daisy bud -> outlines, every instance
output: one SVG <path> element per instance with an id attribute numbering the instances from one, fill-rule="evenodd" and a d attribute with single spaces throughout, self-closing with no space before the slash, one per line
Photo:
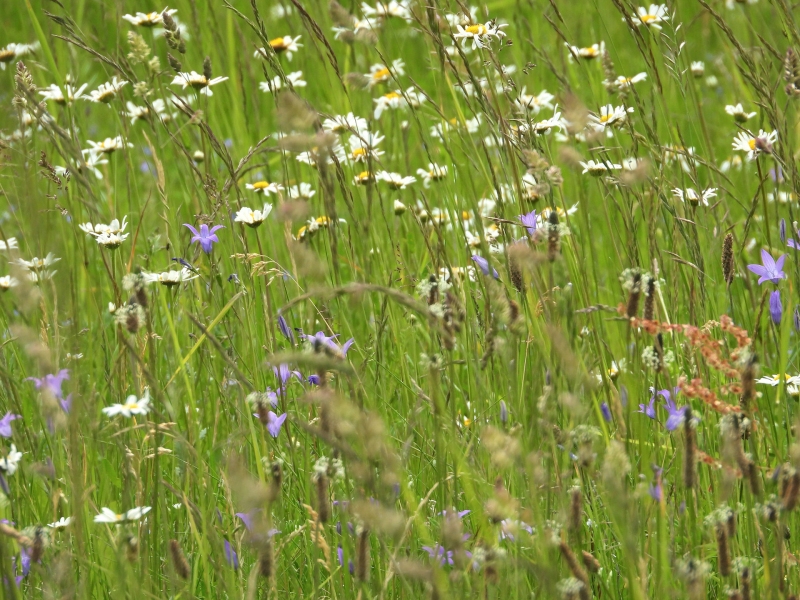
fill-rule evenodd
<path id="1" fill-rule="evenodd" d="M 398 216 L 403 214 L 406 212 L 407 208 L 405 204 L 404 204 L 399 200 L 395 200 L 394 203 L 394 214 Z"/>

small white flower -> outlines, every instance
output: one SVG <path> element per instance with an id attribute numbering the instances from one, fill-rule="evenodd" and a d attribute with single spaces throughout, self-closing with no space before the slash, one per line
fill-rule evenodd
<path id="1" fill-rule="evenodd" d="M 672 190 L 675 197 L 680 199 L 683 202 L 688 202 L 693 205 L 696 206 L 701 203 L 705 206 L 709 206 L 709 199 L 717 196 L 717 188 L 707 188 L 699 193 L 692 188 L 682 189 L 676 188 Z"/>
<path id="2" fill-rule="evenodd" d="M 163 13 L 166 13 L 171 16 L 177 13 L 177 9 L 172 9 L 166 8 L 160 12 L 154 12 L 146 13 L 138 12 L 134 15 L 127 14 L 122 17 L 123 19 L 136 26 L 147 27 L 154 27 L 154 26 L 163 24 Z"/>
<path id="3" fill-rule="evenodd" d="M 293 53 L 298 52 L 302 45 L 298 43 L 301 37 L 301 36 L 294 37 L 288 36 L 283 36 L 269 41 L 269 44 L 273 51 L 278 54 L 285 54 L 288 60 L 292 60 Z M 254 54 L 254 58 L 266 58 L 267 54 L 265 48 L 258 48 Z"/>
<path id="4" fill-rule="evenodd" d="M 262 210 L 253 210 L 248 207 L 242 207 L 235 215 L 234 221 L 243 223 L 253 228 L 258 227 L 269 215 L 272 209 L 272 204 L 265 204 Z"/>
<path id="5" fill-rule="evenodd" d="M 732 116 L 737 123 L 744 123 L 751 118 L 756 116 L 758 112 L 747 113 L 744 109 L 742 104 L 740 103 L 734 105 L 726 105 L 725 108 L 726 113 Z"/>
<path id="6" fill-rule="evenodd" d="M 84 223 L 79 225 L 79 229 L 90 235 L 99 235 L 105 233 L 116 234 L 123 233 L 127 227 L 127 216 L 125 216 L 120 224 L 119 219 L 115 219 L 109 224 L 93 224 L 90 222 Z"/>
<path id="7" fill-rule="evenodd" d="M 405 204 L 404 204 L 399 200 L 394 200 L 393 207 L 393 208 L 395 215 L 401 215 L 406 212 L 407 208 Z"/>
<path id="8" fill-rule="evenodd" d="M 595 176 L 603 175 L 612 170 L 618 170 L 622 168 L 620 164 L 615 164 L 609 161 L 598 161 L 590 160 L 587 162 L 580 162 L 580 165 L 585 169 L 581 172 L 584 174 L 588 173 Z"/>
<path id="9" fill-rule="evenodd" d="M 131 124 L 134 124 L 138 120 L 145 120 L 149 118 L 151 114 L 150 109 L 146 106 L 138 106 L 129 101 L 126 104 L 127 112 L 123 114 L 131 119 Z M 159 98 L 152 101 L 151 105 L 155 115 L 165 122 L 170 120 L 172 117 L 166 110 L 166 106 L 164 100 Z"/>
<path id="10" fill-rule="evenodd" d="M 411 23 L 412 17 L 411 12 L 407 1 L 391 0 L 389 3 L 379 2 L 373 7 L 362 1 L 361 9 L 365 17 L 370 18 L 378 18 L 382 19 L 391 18 L 399 18 Z"/>
<path id="11" fill-rule="evenodd" d="M 144 396 L 140 399 L 133 395 L 128 396 L 124 404 L 114 404 L 108 407 L 104 407 L 101 411 L 111 418 L 112 416 L 121 415 L 129 418 L 135 415 L 144 415 L 148 413 L 150 409 L 150 403 L 149 390 L 146 388 Z"/>
<path id="12" fill-rule="evenodd" d="M 6 47 L 0 49 L 0 69 L 5 70 L 7 64 L 40 48 L 40 44 L 36 42 L 32 44 L 9 43 Z"/>
<path id="13" fill-rule="evenodd" d="M 764 376 L 756 380 L 756 383 L 769 385 L 774 387 L 779 385 L 783 380 L 789 385 L 800 385 L 800 375 L 793 376 L 787 373 L 782 379 L 779 373 L 771 376 Z"/>
<path id="14" fill-rule="evenodd" d="M 119 81 L 115 75 L 111 82 L 104 83 L 99 86 L 97 90 L 93 90 L 87 95 L 82 96 L 83 99 L 98 103 L 108 103 L 115 98 L 118 93 L 124 86 L 128 84 L 128 81 Z"/>
<path id="15" fill-rule="evenodd" d="M 399 91 L 390 92 L 378 98 L 374 99 L 375 104 L 374 115 L 375 120 L 379 119 L 384 111 L 390 109 L 397 109 L 406 107 L 406 103 L 403 97 Z"/>
<path id="16" fill-rule="evenodd" d="M 18 249 L 18 243 L 16 237 L 12 237 L 5 240 L 0 240 L 0 251 L 4 251 L 14 249 Z"/>
<path id="17" fill-rule="evenodd" d="M 58 521 L 48 524 L 48 527 L 52 529 L 60 529 L 68 527 L 72 521 L 72 517 L 61 517 Z"/>
<path id="18" fill-rule="evenodd" d="M 287 194 L 290 199 L 297 200 L 304 199 L 302 200 L 307 200 L 313 197 L 316 193 L 309 183 L 302 182 L 297 185 L 292 186 L 288 189 Z"/>
<path id="19" fill-rule="evenodd" d="M 770 134 L 760 129 L 759 136 L 754 136 L 748 132 L 740 131 L 737 135 L 732 144 L 733 150 L 743 151 L 747 153 L 747 159 L 751 161 L 756 159 L 762 152 L 771 152 L 771 147 L 777 140 L 778 136 L 777 131 L 772 131 Z"/>
<path id="20" fill-rule="evenodd" d="M 189 72 L 181 72 L 176 75 L 171 83 L 173 85 L 181 85 L 184 90 L 189 87 L 199 91 L 202 95 L 212 96 L 213 92 L 209 87 L 228 80 L 228 77 L 216 77 L 209 80 L 205 76 L 194 71 Z"/>
<path id="21" fill-rule="evenodd" d="M 665 4 L 658 5 L 654 4 L 650 4 L 649 9 L 642 7 L 637 7 L 637 15 L 632 17 L 632 21 L 637 27 L 643 25 L 658 30 L 662 29 L 660 23 L 669 20 L 668 8 Z"/>
<path id="22" fill-rule="evenodd" d="M 375 64 L 370 67 L 370 73 L 365 75 L 369 80 L 368 86 L 371 88 L 378 84 L 388 82 L 394 76 L 395 78 L 405 74 L 404 68 L 405 64 L 402 59 L 395 59 L 392 63 L 390 68 L 381 64 Z"/>
<path id="23" fill-rule="evenodd" d="M 38 92 L 46 100 L 51 100 L 62 105 L 71 104 L 76 98 L 80 98 L 83 92 L 88 86 L 88 84 L 84 84 L 77 88 L 69 84 L 65 84 L 63 90 L 56 84 L 51 84 L 51 85 Z"/>
<path id="24" fill-rule="evenodd" d="M 526 92 L 526 87 L 523 87 L 518 97 L 515 101 L 516 108 L 520 112 L 528 112 L 537 115 L 543 108 L 554 109 L 552 101 L 556 97 L 545 90 L 536 95 L 528 95 Z"/>
<path id="25" fill-rule="evenodd" d="M 346 115 L 338 115 L 331 118 L 326 118 L 322 124 L 322 128 L 326 131 L 340 134 L 348 131 L 356 133 L 366 132 L 369 128 L 368 123 L 364 118 L 356 116 L 351 112 Z"/>
<path id="26" fill-rule="evenodd" d="M 261 193 L 265 195 L 277 194 L 285 188 L 280 184 L 273 182 L 269 182 L 261 180 L 263 181 L 258 181 L 252 184 L 246 184 L 246 189 L 254 191 L 256 193 Z"/>
<path id="27" fill-rule="evenodd" d="M 0 277 L 0 291 L 6 292 L 11 288 L 17 286 L 19 282 L 16 278 L 15 278 L 8 275 Z"/>
<path id="28" fill-rule="evenodd" d="M 151 507 L 146 506 L 144 507 L 137 507 L 122 513 L 116 513 L 110 509 L 105 507 L 101 508 L 101 513 L 94 517 L 94 523 L 101 523 L 116 524 L 128 521 L 135 521 L 140 519 L 151 510 Z"/>
<path id="29" fill-rule="evenodd" d="M 426 188 L 430 187 L 431 182 L 444 179 L 447 175 L 448 169 L 446 165 L 438 165 L 434 163 L 428 163 L 428 170 L 422 169 L 418 169 L 417 174 L 421 177 Z"/>
<path id="30" fill-rule="evenodd" d="M 21 452 L 18 452 L 15 445 L 11 444 L 9 451 L 5 458 L 0 459 L 0 471 L 9 476 L 13 475 L 16 471 L 23 455 Z"/>
<path id="31" fill-rule="evenodd" d="M 758 2 L 758 0 L 726 0 L 725 4 L 728 10 L 734 10 L 738 6 L 746 4 L 754 4 Z"/>
<path id="32" fill-rule="evenodd" d="M 647 72 L 643 72 L 629 78 L 624 76 L 618 76 L 617 79 L 611 83 L 618 88 L 622 89 L 627 88 L 636 83 L 646 80 L 647 76 Z"/>
<path id="33" fill-rule="evenodd" d="M 486 48 L 492 38 L 498 39 L 506 35 L 501 29 L 508 24 L 497 25 L 494 21 L 490 21 L 484 24 L 478 24 L 468 25 L 465 27 L 461 25 L 457 25 L 457 32 L 453 34 L 454 38 L 459 39 L 472 40 L 472 48 Z"/>
<path id="34" fill-rule="evenodd" d="M 601 107 L 600 115 L 589 115 L 589 119 L 599 127 L 597 128 L 601 130 L 608 126 L 619 125 L 625 122 L 627 115 L 634 112 L 634 108 L 621 106 L 615 107 L 610 104 Z"/>
<path id="35" fill-rule="evenodd" d="M 275 93 L 283 88 L 283 81 L 280 76 L 276 76 L 272 80 L 265 82 L 259 82 L 259 88 L 266 93 Z M 292 87 L 306 87 L 307 83 L 303 78 L 303 71 L 295 71 L 286 75 L 286 80 L 290 83 Z"/>
<path id="36" fill-rule="evenodd" d="M 144 280 L 146 284 L 155 283 L 159 283 L 168 287 L 172 287 L 181 283 L 195 279 L 200 275 L 194 273 L 185 267 L 179 270 L 169 270 L 159 273 L 142 273 Z M 113 313 L 115 311 L 109 311 Z"/>
<path id="37" fill-rule="evenodd" d="M 24 260 L 20 258 L 13 262 L 33 273 L 46 270 L 55 263 L 62 259 L 55 257 L 52 253 L 48 253 L 45 258 L 35 257 L 29 261 Z"/>
<path id="38" fill-rule="evenodd" d="M 87 139 L 87 143 L 90 147 L 81 151 L 83 155 L 90 154 L 111 154 L 116 151 L 127 148 L 134 148 L 132 143 L 125 143 L 121 135 L 113 138 L 106 138 L 104 141 L 96 142 Z"/>
<path id="39" fill-rule="evenodd" d="M 352 135 L 349 139 L 350 152 L 347 158 L 353 162 L 366 162 L 369 160 L 376 160 L 385 153 L 376 147 L 384 140 L 384 136 L 376 133 L 368 132 L 362 134 L 358 134 Z"/>
<path id="40" fill-rule="evenodd" d="M 732 170 L 741 170 L 743 163 L 742 159 L 739 155 L 734 155 L 723 161 L 720 165 L 720 170 L 722 173 L 726 173 Z"/>
<path id="41" fill-rule="evenodd" d="M 416 178 L 412 176 L 402 176 L 401 174 L 384 171 L 381 171 L 376 174 L 376 178 L 388 184 L 391 189 L 405 189 L 410 185 L 416 182 Z"/>
<path id="42" fill-rule="evenodd" d="M 601 41 L 598 45 L 597 43 L 589 47 L 580 48 L 569 44 L 565 42 L 570 54 L 570 58 L 591 60 L 599 57 L 604 53 L 605 49 L 604 42 Z"/>
<path id="43" fill-rule="evenodd" d="M 705 72 L 705 65 L 703 61 L 692 61 L 690 66 L 690 70 L 693 76 L 699 78 L 703 76 Z"/>

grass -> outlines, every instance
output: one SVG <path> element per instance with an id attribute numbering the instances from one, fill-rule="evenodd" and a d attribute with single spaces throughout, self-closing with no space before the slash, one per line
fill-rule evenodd
<path id="1" fill-rule="evenodd" d="M 26 3 L 6 7 L 3 43 L 39 43 L 38 49 L 10 59 L 0 77 L 2 148 L 0 238 L 17 240 L 0 270 L 17 283 L 1 295 L 0 410 L 20 416 L 0 442 L 5 493 L 0 495 L 0 587 L 7 598 L 218 598 L 595 597 L 790 598 L 800 590 L 796 551 L 800 448 L 795 439 L 798 386 L 753 383 L 760 375 L 797 375 L 796 286 L 800 264 L 781 236 L 793 237 L 800 181 L 795 164 L 800 45 L 792 7 L 780 0 L 743 3 L 672 1 L 662 28 L 635 26 L 629 2 L 492 2 L 481 7 L 472 24 L 495 19 L 508 26 L 482 50 L 456 43 L 445 16 L 465 10 L 459 3 L 411 3 L 409 18 L 373 19 L 375 30 L 333 35 L 363 9 L 325 3 L 175 2 L 185 53 L 154 28 L 136 27 L 121 16 L 161 8 L 126 2 Z M 352 112 L 385 138 L 365 161 L 324 160 L 338 138 L 347 154 L 353 132 L 324 133 L 323 119 Z M 128 82 L 109 103 L 39 101 L 46 85 L 96 88 L 114 77 Z M 760 285 L 748 267 L 764 247 L 776 258 L 786 251 L 785 279 Z M 207 96 L 172 83 L 176 59 L 183 70 L 228 77 Z M 126 217 L 128 237 L 112 250 L 78 227 Z M 92 172 L 80 150 L 117 135 L 126 144 Z M 187 225 L 223 225 L 209 254 L 192 241 Z M 633 109 L 598 133 L 588 122 L 607 104 Z M 754 138 L 777 131 L 775 143 L 754 140 L 755 161 L 730 146 L 740 130 Z M 357 185 L 353 178 L 382 171 L 417 178 L 401 190 L 382 180 Z M 188 280 L 171 287 L 141 282 L 144 273 L 176 272 L 184 263 Z M 260 210 L 266 200 L 273 209 L 257 228 L 233 221 L 242 206 Z M 540 112 L 518 108 L 522 88 L 555 96 Z M 150 409 L 128 417 L 101 409 L 148 395 Z M 253 52 L 284 35 L 302 36 L 296 53 Z M 657 395 L 654 420 L 637 410 L 651 401 L 651 387 L 672 392 L 674 419 Z M 571 61 L 565 42 L 582 47 L 603 41 L 607 54 Z M 672 189 L 717 190 L 705 205 L 676 199 Z M 59 259 L 32 283 L 25 261 L 50 254 Z M 398 105 L 374 119 L 375 101 L 394 90 Z M 64 369 L 70 374 L 60 389 L 32 381 Z M 405 62 L 368 87 L 370 66 Z M 245 187 L 261 180 L 283 186 L 266 197 Z M 724 108 L 740 102 L 753 117 L 738 123 Z M 442 178 L 423 185 L 429 162 L 448 168 Z M 125 113 L 129 100 L 152 114 L 133 123 Z M 540 136 L 531 130 L 558 112 L 565 118 Z M 530 236 L 517 217 L 534 211 L 541 217 Z M 272 368 L 284 364 L 301 374 L 282 383 Z M 309 183 L 314 196 L 293 199 L 289 187 Z M 627 87 L 606 82 L 640 73 L 647 78 Z M 588 159 L 607 167 L 597 175 L 582 172 Z M 164 100 L 169 119 L 154 118 L 155 100 Z M 282 91 L 263 92 L 258 83 L 278 79 Z M 105 506 L 120 523 L 94 522 Z M 307 150 L 317 153 L 309 165 L 296 159 Z M 288 83 L 295 70 L 308 85 Z M 483 274 L 472 256 L 489 260 Z"/>

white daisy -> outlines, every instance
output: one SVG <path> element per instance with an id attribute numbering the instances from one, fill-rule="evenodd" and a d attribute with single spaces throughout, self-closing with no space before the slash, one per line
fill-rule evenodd
<path id="1" fill-rule="evenodd" d="M 599 176 L 607 173 L 613 170 L 618 170 L 622 168 L 621 165 L 612 163 L 609 161 L 598 161 L 590 160 L 587 162 L 580 162 L 580 165 L 585 169 L 581 172 L 584 174 L 588 173 L 595 176 Z"/>
<path id="2" fill-rule="evenodd" d="M 416 178 L 412 176 L 403 176 L 399 174 L 385 171 L 381 171 L 376 174 L 376 178 L 388 184 L 391 189 L 405 189 L 410 185 L 416 182 Z"/>
<path id="3" fill-rule="evenodd" d="M 747 159 L 751 161 L 756 159 L 762 152 L 770 153 L 772 149 L 772 145 L 777 141 L 778 136 L 777 131 L 772 131 L 770 134 L 760 129 L 759 136 L 754 136 L 748 132 L 740 131 L 737 135 L 732 144 L 733 150 L 742 151 L 747 152 Z"/>
<path id="4" fill-rule="evenodd" d="M 120 81 L 115 75 L 111 81 L 100 85 L 97 90 L 93 90 L 87 95 L 82 96 L 83 99 L 99 103 L 109 103 L 128 82 L 124 80 Z"/>
<path id="5" fill-rule="evenodd" d="M 290 187 L 287 192 L 288 198 L 295 200 L 301 200 L 299 199 L 307 200 L 313 197 L 316 193 L 309 183 L 302 182 L 297 185 Z"/>
<path id="6" fill-rule="evenodd" d="M 173 85 L 181 85 L 184 90 L 189 87 L 194 89 L 207 96 L 212 96 L 213 92 L 209 87 L 228 80 L 228 77 L 216 77 L 209 80 L 205 76 L 194 71 L 189 72 L 181 72 L 176 75 L 171 83 Z"/>
<path id="7" fill-rule="evenodd" d="M 36 42 L 32 44 L 26 44 L 10 43 L 5 47 L 0 49 L 0 69 L 5 70 L 7 64 L 40 48 L 40 44 Z"/>
<path id="8" fill-rule="evenodd" d="M 552 101 L 556 97 L 545 90 L 536 95 L 528 95 L 526 92 L 526 87 L 523 87 L 518 98 L 514 101 L 518 112 L 528 112 L 537 115 L 543 108 L 554 109 Z"/>
<path id="9" fill-rule="evenodd" d="M 246 184 L 246 189 L 254 191 L 256 193 L 261 193 L 265 195 L 277 194 L 285 188 L 280 184 L 273 182 L 269 182 L 261 180 L 263 181 L 258 181 L 252 184 Z"/>
<path id="10" fill-rule="evenodd" d="M 153 27 L 163 23 L 163 13 L 166 13 L 171 16 L 177 13 L 177 9 L 172 9 L 166 8 L 160 12 L 154 12 L 146 13 L 138 12 L 134 15 L 127 14 L 122 17 L 123 19 L 136 26 L 147 27 Z"/>
<path id="11" fill-rule="evenodd" d="M 611 83 L 618 88 L 622 89 L 627 88 L 636 83 L 646 80 L 647 76 L 647 73 L 643 72 L 629 78 L 624 76 L 620 76 Z"/>
<path id="12" fill-rule="evenodd" d="M 135 415 L 144 415 L 148 413 L 150 409 L 150 403 L 149 390 L 146 388 L 144 396 L 140 399 L 133 395 L 128 396 L 124 404 L 114 404 L 108 407 L 104 407 L 102 410 L 103 413 L 110 417 L 121 415 L 129 418 Z"/>
<path id="13" fill-rule="evenodd" d="M 298 52 L 302 45 L 298 43 L 302 36 L 293 37 L 289 36 L 283 36 L 269 41 L 269 45 L 276 54 L 285 54 L 288 60 L 292 60 L 293 53 Z M 266 58 L 267 54 L 265 48 L 262 47 L 256 50 L 254 54 L 254 58 Z"/>
<path id="14" fill-rule="evenodd" d="M 395 59 L 392 63 L 390 68 L 381 64 L 375 64 L 370 67 L 370 72 L 365 75 L 369 80 L 368 86 L 371 88 L 378 84 L 387 82 L 392 79 L 392 76 L 397 77 L 405 74 L 404 68 L 405 62 L 401 59 Z"/>
<path id="15" fill-rule="evenodd" d="M 350 148 L 348 159 L 353 162 L 366 162 L 369 160 L 376 160 L 385 153 L 376 147 L 384 140 L 384 136 L 376 133 L 365 132 L 360 135 L 352 135 L 348 141 Z"/>
<path id="16" fill-rule="evenodd" d="M 16 237 L 12 237 L 5 240 L 0 240 L 0 251 L 4 251 L 14 249 L 18 249 L 18 243 Z"/>
<path id="17" fill-rule="evenodd" d="M 26 269 L 31 272 L 37 272 L 46 270 L 55 263 L 62 259 L 55 257 L 52 253 L 48 253 L 45 258 L 34 257 L 29 262 L 20 258 L 13 262 Z"/>
<path id="18" fill-rule="evenodd" d="M 627 119 L 627 115 L 634 112 L 634 108 L 621 106 L 615 107 L 610 104 L 601 107 L 599 116 L 590 113 L 589 119 L 598 126 L 598 129 L 603 130 L 606 126 L 621 125 Z"/>
<path id="19" fill-rule="evenodd" d="M 72 517 L 63 517 L 55 522 L 48 524 L 47 526 L 52 529 L 60 529 L 68 527 L 72 521 Z"/>
<path id="20" fill-rule="evenodd" d="M 92 154 L 96 155 L 103 154 L 111 154 L 116 151 L 127 148 L 134 148 L 133 144 L 124 142 L 122 136 L 118 136 L 114 138 L 106 138 L 104 141 L 96 142 L 87 139 L 87 143 L 90 147 L 81 151 L 83 155 Z"/>
<path id="21" fill-rule="evenodd" d="M 682 189 L 676 188 L 672 190 L 675 197 L 680 199 L 683 202 L 688 202 L 693 205 L 696 206 L 701 203 L 705 206 L 709 206 L 709 200 L 712 198 L 717 196 L 717 188 L 708 188 L 698 193 L 697 191 L 692 188 Z"/>
<path id="22" fill-rule="evenodd" d="M 51 85 L 38 92 L 46 100 L 51 100 L 61 105 L 70 104 L 77 98 L 80 98 L 82 93 L 88 86 L 88 84 L 84 84 L 77 88 L 69 84 L 65 84 L 63 90 L 56 84 L 51 84 Z M 64 94 L 66 91 L 66 97 Z"/>
<path id="23" fill-rule="evenodd" d="M 323 130 L 334 133 L 340 134 L 349 131 L 357 133 L 365 132 L 369 129 L 368 122 L 364 118 L 356 116 L 351 112 L 346 115 L 336 115 L 331 118 L 327 118 L 323 121 L 322 126 Z"/>
<path id="24" fill-rule="evenodd" d="M 442 180 L 447 176 L 448 168 L 446 165 L 438 165 L 434 163 L 428 163 L 428 169 L 418 169 L 417 174 L 421 177 L 426 188 L 430 187 L 431 182 Z"/>
<path id="25" fill-rule="evenodd" d="M 780 374 L 776 374 L 769 376 L 764 376 L 756 380 L 756 383 L 769 385 L 774 387 L 779 385 L 784 380 L 789 385 L 800 385 L 800 375 L 793 376 L 787 373 L 781 378 Z"/>
<path id="26" fill-rule="evenodd" d="M 283 88 L 283 80 L 280 76 L 276 76 L 272 80 L 265 82 L 259 82 L 259 88 L 266 93 L 273 93 Z M 306 87 L 307 83 L 303 78 L 303 71 L 297 71 L 286 74 L 286 80 L 290 83 L 292 87 Z"/>
<path id="27" fill-rule="evenodd" d="M 16 471 L 23 455 L 22 453 L 17 451 L 16 447 L 12 442 L 8 453 L 4 459 L 0 459 L 0 471 L 9 476 L 13 475 Z"/>
<path id="28" fill-rule="evenodd" d="M 168 287 L 172 287 L 181 283 L 192 280 L 198 277 L 199 275 L 191 271 L 188 268 L 184 267 L 179 270 L 169 270 L 159 273 L 150 273 L 146 272 L 142 274 L 144 278 L 145 283 L 159 283 Z"/>
<path id="29" fill-rule="evenodd" d="M 457 32 L 453 34 L 454 38 L 459 39 L 472 40 L 472 49 L 485 48 L 492 38 L 498 39 L 506 35 L 501 29 L 508 24 L 497 25 L 494 21 L 490 21 L 484 24 L 478 24 L 468 25 L 465 27 L 461 25 L 457 25 Z"/>
<path id="30" fill-rule="evenodd" d="M 0 291 L 4 292 L 9 290 L 9 289 L 18 285 L 18 280 L 11 276 L 8 275 L 0 277 Z"/>
<path id="31" fill-rule="evenodd" d="M 127 227 L 127 216 L 125 216 L 120 224 L 118 219 L 112 220 L 110 224 L 93 224 L 90 222 L 79 224 L 79 229 L 90 235 L 100 235 L 104 233 L 117 234 L 124 232 Z"/>
<path id="32" fill-rule="evenodd" d="M 756 116 L 758 112 L 747 113 L 744 109 L 742 104 L 740 103 L 734 105 L 726 105 L 725 108 L 726 113 L 732 116 L 737 123 L 744 123 L 751 118 Z"/>
<path id="33" fill-rule="evenodd" d="M 101 508 L 101 513 L 94 517 L 94 523 L 101 523 L 116 524 L 128 521 L 135 521 L 140 519 L 151 510 L 151 507 L 146 506 L 144 507 L 137 507 L 122 513 L 116 513 L 110 509 L 105 507 Z"/>
<path id="34" fill-rule="evenodd" d="M 373 7 L 362 1 L 361 10 L 365 17 L 370 18 L 378 18 L 382 19 L 391 18 L 399 18 L 411 23 L 412 17 L 408 1 L 391 0 L 389 3 L 379 2 Z"/>
<path id="35" fill-rule="evenodd" d="M 570 58 L 591 60 L 599 57 L 605 52 L 605 46 L 603 40 L 598 44 L 596 43 L 589 47 L 584 47 L 582 48 L 571 45 L 565 42 L 570 54 Z"/>
<path id="36" fill-rule="evenodd" d="M 266 203 L 262 210 L 254 210 L 247 207 L 242 207 L 236 214 L 234 220 L 236 222 L 244 223 L 250 227 L 255 228 L 259 226 L 268 216 L 272 209 L 272 205 L 267 203 Z"/>
<path id="37" fill-rule="evenodd" d="M 134 124 L 138 120 L 145 120 L 149 118 L 151 113 L 149 108 L 146 106 L 138 106 L 129 101 L 126 104 L 127 112 L 123 114 L 131 119 L 131 124 Z M 151 104 L 153 110 L 160 119 L 165 122 L 171 119 L 172 117 L 166 110 L 166 106 L 164 100 L 159 98 L 152 101 Z"/>
<path id="38" fill-rule="evenodd" d="M 664 4 L 658 5 L 654 4 L 650 4 L 649 8 L 637 7 L 637 15 L 632 17 L 633 23 L 637 26 L 647 26 L 657 30 L 661 29 L 660 23 L 664 22 L 670 19 L 667 6 Z"/>

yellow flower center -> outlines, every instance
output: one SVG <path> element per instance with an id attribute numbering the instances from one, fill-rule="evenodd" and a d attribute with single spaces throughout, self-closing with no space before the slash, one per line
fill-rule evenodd
<path id="1" fill-rule="evenodd" d="M 748 141 L 748 145 L 751 151 L 754 151 L 756 147 L 756 139 L 753 138 Z"/>
<path id="2" fill-rule="evenodd" d="M 264 189 L 270 186 L 269 182 L 265 181 L 259 181 L 253 184 L 252 185 L 253 189 L 258 190 Z"/>
<path id="3" fill-rule="evenodd" d="M 372 76 L 373 80 L 378 81 L 390 78 L 390 72 L 388 68 L 385 67 L 381 69 L 374 72 Z"/>
<path id="4" fill-rule="evenodd" d="M 0 62 L 10 62 L 15 56 L 15 51 L 11 50 L 3 50 L 1 51 L 0 52 Z"/>
<path id="5" fill-rule="evenodd" d="M 123 515 L 121 514 L 115 514 L 116 520 L 121 520 L 123 519 Z"/>
<path id="6" fill-rule="evenodd" d="M 586 58 L 594 58 L 599 56 L 599 51 L 591 47 L 586 47 L 588 48 L 583 48 L 578 51 L 580 55 Z"/>
<path id="7" fill-rule="evenodd" d="M 654 21 L 658 19 L 659 18 L 655 15 L 648 14 L 643 16 L 640 19 L 642 23 L 647 24 Z"/>
<path id="8" fill-rule="evenodd" d="M 283 37 L 277 38 L 270 41 L 269 43 L 273 50 L 277 53 L 279 53 L 284 51 L 289 47 L 285 44 Z"/>
<path id="9" fill-rule="evenodd" d="M 329 222 L 329 220 L 327 216 L 321 216 L 316 219 L 316 223 L 321 226 L 328 226 Z"/>
<path id="10" fill-rule="evenodd" d="M 355 159 L 366 156 L 367 152 L 365 148 L 356 148 L 352 153 L 352 157 Z"/>
<path id="11" fill-rule="evenodd" d="M 396 92 L 391 92 L 384 95 L 384 96 L 387 100 L 391 100 L 400 98 L 400 94 Z"/>
<path id="12" fill-rule="evenodd" d="M 298 231 L 297 236 L 300 240 L 304 238 L 306 234 L 307 228 L 306 226 L 301 226 Z"/>
<path id="13" fill-rule="evenodd" d="M 602 123 L 606 123 L 613 115 L 614 114 L 607 114 L 600 117 L 600 122 Z"/>
<path id="14" fill-rule="evenodd" d="M 462 219 L 466 221 L 466 220 L 470 220 L 471 217 L 468 211 L 462 211 Z"/>
<path id="15" fill-rule="evenodd" d="M 466 27 L 465 31 L 473 35 L 477 36 L 484 35 L 487 31 L 486 27 L 481 24 L 473 25 Z"/>

